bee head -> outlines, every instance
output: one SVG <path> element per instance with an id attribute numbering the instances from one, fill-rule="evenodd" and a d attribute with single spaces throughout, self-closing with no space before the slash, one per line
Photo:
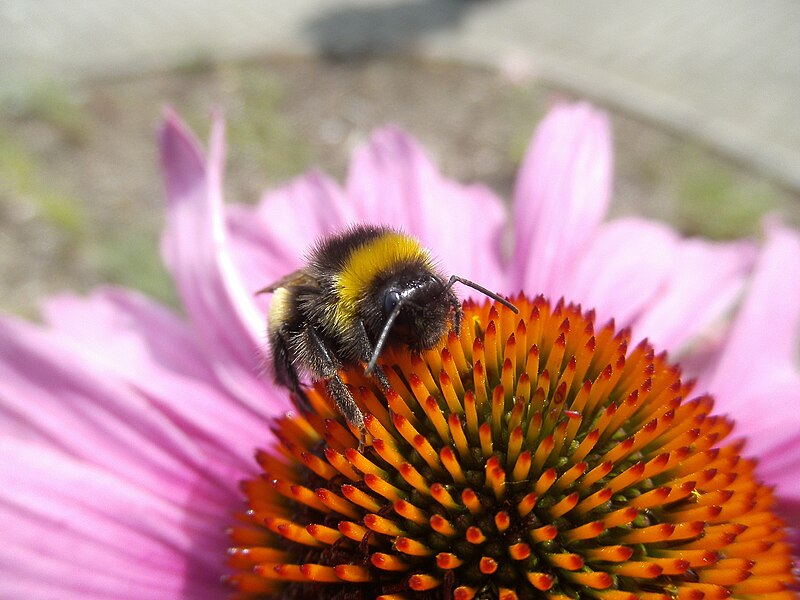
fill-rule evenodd
<path id="1" fill-rule="evenodd" d="M 391 279 L 380 291 L 380 303 L 382 316 L 384 323 L 381 329 L 390 321 L 393 313 L 398 312 L 392 326 L 391 339 L 405 343 L 415 351 L 432 348 L 448 330 L 453 312 L 458 309 L 458 301 L 452 290 L 446 287 L 446 282 L 433 272 L 425 273 L 415 273 Z"/>

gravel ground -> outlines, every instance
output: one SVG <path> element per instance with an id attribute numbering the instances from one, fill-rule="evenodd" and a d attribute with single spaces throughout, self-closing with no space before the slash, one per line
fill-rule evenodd
<path id="1" fill-rule="evenodd" d="M 510 197 L 515 171 L 535 125 L 552 102 L 567 95 L 534 82 L 513 82 L 493 71 L 444 63 L 392 60 L 334 61 L 279 58 L 243 64 L 206 64 L 198 60 L 174 72 L 83 85 L 75 88 L 41 87 L 22 100 L 3 106 L 0 115 L 0 308 L 30 316 L 35 314 L 37 298 L 66 289 L 84 291 L 104 282 L 134 286 L 168 302 L 175 302 L 172 287 L 159 262 L 157 243 L 163 216 L 163 195 L 156 160 L 154 132 L 165 104 L 174 105 L 204 140 L 207 133 L 209 109 L 221 107 L 229 124 L 228 170 L 225 184 L 228 201 L 254 202 L 265 188 L 273 187 L 312 166 L 343 180 L 351 151 L 378 125 L 393 122 L 407 129 L 423 142 L 445 174 L 463 181 L 484 181 L 505 198 Z M 688 235 L 702 234 L 720 238 L 759 234 L 759 218 L 766 212 L 779 211 L 791 224 L 800 224 L 800 202 L 777 186 L 690 143 L 621 114 L 612 114 L 617 159 L 613 214 L 639 214 L 667 220 Z"/>

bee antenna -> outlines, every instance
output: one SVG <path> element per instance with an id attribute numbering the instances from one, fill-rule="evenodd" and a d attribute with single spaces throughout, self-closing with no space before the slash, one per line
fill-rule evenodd
<path id="1" fill-rule="evenodd" d="M 366 367 L 365 372 L 366 375 L 370 375 L 375 368 L 382 349 L 385 344 L 392 326 L 394 322 L 397 318 L 403 305 L 403 298 L 401 298 L 395 306 L 386 321 L 379 337 L 377 341 L 371 357 Z"/>
<path id="2" fill-rule="evenodd" d="M 517 307 L 507 300 L 499 295 L 472 281 L 456 275 L 452 275 L 445 287 L 445 291 L 451 288 L 455 282 L 459 282 L 478 291 L 491 298 L 499 302 L 517 314 L 519 313 Z"/>

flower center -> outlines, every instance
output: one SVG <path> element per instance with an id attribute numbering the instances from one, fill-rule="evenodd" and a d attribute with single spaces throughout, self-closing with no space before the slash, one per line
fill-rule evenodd
<path id="1" fill-rule="evenodd" d="M 575 598 L 670 600 L 674 598 L 791 598 L 792 562 L 782 523 L 771 513 L 772 491 L 754 479 L 754 461 L 739 457 L 743 442 L 727 442 L 733 422 L 711 414 L 713 399 L 706 395 L 688 399 L 693 385 L 680 380 L 680 370 L 645 342 L 629 349 L 629 331 L 616 331 L 613 322 L 596 330 L 593 315 L 576 306 L 519 297 L 519 316 L 500 305 L 466 303 L 461 337 L 451 332 L 438 348 L 417 355 L 399 348 L 387 351 L 381 361 L 393 387 L 387 394 L 354 368 L 341 373 L 366 417 L 367 447 L 359 453 L 359 436 L 337 412 L 320 381 L 308 393 L 314 411 L 276 419 L 274 447 L 257 455 L 263 477 L 243 483 L 249 510 L 238 515 L 232 533 L 229 581 L 240 597 L 323 598 L 545 598 L 556 600 Z"/>

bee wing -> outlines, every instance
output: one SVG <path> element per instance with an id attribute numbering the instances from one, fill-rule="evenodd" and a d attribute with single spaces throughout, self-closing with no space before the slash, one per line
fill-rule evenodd
<path id="1" fill-rule="evenodd" d="M 292 286 L 303 285 L 315 285 L 316 281 L 309 275 L 305 269 L 300 269 L 282 277 L 269 285 L 255 292 L 257 294 L 272 293 L 278 289 Z"/>

